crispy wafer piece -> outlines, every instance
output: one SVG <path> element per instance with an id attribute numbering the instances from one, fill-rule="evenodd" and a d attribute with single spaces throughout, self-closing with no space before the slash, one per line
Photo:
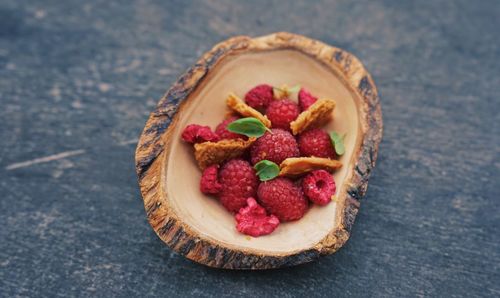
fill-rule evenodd
<path id="1" fill-rule="evenodd" d="M 336 105 L 334 100 L 328 99 L 319 99 L 312 105 L 306 110 L 301 113 L 297 118 L 297 119 L 290 123 L 290 127 L 294 135 L 298 134 L 310 128 L 313 128 L 321 126 L 327 123 L 331 119 L 332 113 Z"/>
<path id="2" fill-rule="evenodd" d="M 226 101 L 228 107 L 235 111 L 239 114 L 245 117 L 252 117 L 256 118 L 262 122 L 267 128 L 271 127 L 271 121 L 264 115 L 259 112 L 248 105 L 241 99 L 237 97 L 234 93 L 230 93 Z"/>
<path id="3" fill-rule="evenodd" d="M 298 176 L 314 170 L 323 169 L 327 170 L 331 172 L 342 167 L 342 163 L 340 161 L 327 158 L 309 157 L 295 157 L 285 159 L 280 165 L 281 169 L 279 175 L 282 176 Z"/>
<path id="4" fill-rule="evenodd" d="M 195 154 L 195 158 L 197 161 L 199 166 L 202 170 L 211 165 L 215 164 L 219 164 L 227 160 L 241 156 L 247 148 L 248 149 L 256 139 L 256 138 L 249 138 L 248 140 L 238 139 L 223 140 L 216 142 L 206 142 L 194 144 Z"/>

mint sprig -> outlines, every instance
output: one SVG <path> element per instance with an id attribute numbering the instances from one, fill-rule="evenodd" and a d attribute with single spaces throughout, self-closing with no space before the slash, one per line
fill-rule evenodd
<path id="1" fill-rule="evenodd" d="M 252 117 L 248 117 L 246 118 L 242 118 L 234 121 L 227 125 L 227 129 L 232 132 L 244 135 L 248 137 L 259 137 L 263 135 L 266 131 L 270 131 L 263 123 L 256 118 Z"/>
<path id="2" fill-rule="evenodd" d="M 337 155 L 342 155 L 345 153 L 345 149 L 344 142 L 345 134 L 342 136 L 341 136 L 336 132 L 330 132 L 330 138 L 333 146 Z"/>
<path id="3" fill-rule="evenodd" d="M 300 85 L 296 85 L 292 87 L 288 87 L 287 85 L 284 85 L 280 87 L 273 87 L 273 94 L 274 98 L 279 99 L 285 98 L 290 96 L 292 94 L 297 93 L 299 92 L 301 87 Z"/>
<path id="4" fill-rule="evenodd" d="M 294 85 L 296 86 L 290 87 L 287 91 L 290 93 L 295 93 L 300 91 L 301 86 L 299 85 Z"/>
<path id="5" fill-rule="evenodd" d="M 267 181 L 272 179 L 278 176 L 280 170 L 279 166 L 275 163 L 271 161 L 267 160 L 263 160 L 254 165 L 254 169 L 258 172 L 256 174 L 258 175 L 260 180 L 263 181 Z"/>

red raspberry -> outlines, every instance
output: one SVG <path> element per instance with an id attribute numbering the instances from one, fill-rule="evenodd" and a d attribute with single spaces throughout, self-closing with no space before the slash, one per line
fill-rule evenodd
<path id="1" fill-rule="evenodd" d="M 306 89 L 302 88 L 301 88 L 298 94 L 298 100 L 301 111 L 304 111 L 317 101 L 317 97 L 315 97 L 309 93 Z"/>
<path id="2" fill-rule="evenodd" d="M 302 187 L 305 194 L 311 201 L 319 205 L 326 205 L 331 202 L 331 197 L 335 194 L 336 190 L 336 185 L 332 175 L 324 170 L 316 170 L 309 173 L 303 180 Z"/>
<path id="3" fill-rule="evenodd" d="M 219 166 L 217 165 L 213 165 L 208 167 L 203 171 L 203 173 L 200 182 L 200 189 L 202 193 L 207 194 L 215 194 L 219 193 L 223 186 L 219 183 L 217 175 L 218 170 Z"/>
<path id="4" fill-rule="evenodd" d="M 313 129 L 307 131 L 300 134 L 298 138 L 298 145 L 302 156 L 311 156 L 334 159 L 336 156 L 330 137 L 327 132 L 320 129 Z"/>
<path id="5" fill-rule="evenodd" d="M 271 102 L 268 107 L 266 111 L 266 115 L 272 123 L 272 128 L 279 128 L 287 130 L 290 130 L 290 123 L 296 119 L 299 114 L 299 108 L 296 103 L 290 100 L 286 99 L 276 100 Z"/>
<path id="6" fill-rule="evenodd" d="M 258 184 L 258 179 L 254 169 L 247 161 L 240 159 L 232 159 L 223 165 L 219 173 L 219 180 L 222 188 L 219 194 L 219 199 L 224 207 L 231 212 L 238 212 L 240 208 L 244 207 L 246 204 L 246 199 L 250 197 L 255 197 Z"/>
<path id="7" fill-rule="evenodd" d="M 240 134 L 234 133 L 228 130 L 227 129 L 227 125 L 234 121 L 239 119 L 239 117 L 235 116 L 231 116 L 220 123 L 216 128 L 215 132 L 220 138 L 221 139 L 229 139 L 246 138 L 246 136 Z"/>
<path id="8" fill-rule="evenodd" d="M 203 126 L 195 124 L 189 124 L 184 130 L 181 136 L 183 140 L 189 143 L 200 143 L 204 142 L 209 141 L 215 142 L 219 140 L 219 138 L 215 133 L 211 131 L 210 127 L 206 126 Z"/>
<path id="9" fill-rule="evenodd" d="M 268 212 L 277 216 L 282 221 L 291 221 L 300 219 L 305 213 L 308 207 L 308 203 L 301 188 L 293 183 L 290 179 L 279 177 L 272 180 L 261 183 L 258 188 L 258 195 L 259 201 Z"/>
<path id="10" fill-rule="evenodd" d="M 271 161 L 279 165 L 284 160 L 289 157 L 299 157 L 299 151 L 297 143 L 294 137 L 287 131 L 280 129 L 271 129 L 272 133 L 267 132 L 261 137 L 257 139 L 250 149 L 251 159 L 252 164 L 255 164 L 264 159 Z"/>
<path id="11" fill-rule="evenodd" d="M 264 208 L 257 204 L 254 198 L 247 198 L 247 207 L 241 208 L 235 217 L 237 224 L 236 228 L 241 233 L 255 237 L 272 233 L 278 226 L 280 222 L 278 218 L 273 215 L 267 216 Z"/>
<path id="12" fill-rule="evenodd" d="M 265 84 L 261 84 L 256 86 L 246 93 L 245 97 L 245 101 L 249 106 L 262 112 L 265 111 L 269 104 L 273 99 L 273 87 L 269 85 Z"/>

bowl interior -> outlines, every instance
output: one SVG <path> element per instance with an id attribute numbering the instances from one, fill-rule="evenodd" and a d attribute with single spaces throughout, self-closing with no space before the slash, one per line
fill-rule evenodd
<path id="1" fill-rule="evenodd" d="M 204 195 L 199 191 L 200 170 L 197 166 L 191 146 L 181 141 L 180 135 L 187 124 L 195 123 L 215 127 L 224 117 L 227 112 L 225 101 L 228 92 L 234 92 L 241 97 L 251 88 L 257 84 L 266 83 L 276 86 L 287 84 L 291 86 L 298 84 L 307 88 L 316 96 L 332 98 L 337 102 L 332 122 L 325 128 L 346 134 L 345 142 L 346 152 L 340 159 L 345 165 L 334 174 L 340 201 L 345 191 L 344 180 L 351 171 L 353 165 L 349 162 L 360 143 L 360 124 L 358 118 L 358 109 L 359 97 L 347 85 L 340 76 L 318 61 L 298 51 L 285 49 L 270 51 L 245 53 L 229 56 L 225 58 L 210 71 L 208 75 L 190 96 L 171 135 L 169 154 L 166 161 L 168 166 L 163 174 L 162 186 L 166 188 L 167 200 L 184 222 L 204 237 L 213 239 L 233 248 L 251 250 L 260 253 L 280 254 L 307 249 L 319 242 L 337 225 L 337 203 L 333 202 L 325 207 L 312 206 L 303 218 L 298 221 L 281 224 L 277 230 L 270 235 L 254 238 L 237 233 L 234 217 L 215 198 Z"/>

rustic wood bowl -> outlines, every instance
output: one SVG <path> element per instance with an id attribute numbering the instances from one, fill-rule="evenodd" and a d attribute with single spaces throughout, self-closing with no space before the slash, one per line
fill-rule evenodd
<path id="1" fill-rule="evenodd" d="M 282 32 L 256 38 L 240 36 L 229 39 L 217 45 L 208 52 L 169 89 L 150 116 L 140 138 L 136 152 L 136 169 L 148 219 L 151 225 L 160 238 L 174 250 L 192 260 L 209 266 L 232 269 L 266 269 L 301 264 L 336 251 L 346 243 L 360 205 L 359 201 L 366 191 L 370 174 L 375 165 L 378 147 L 382 134 L 382 115 L 376 88 L 372 79 L 359 60 L 345 51 L 299 35 Z M 196 164 L 191 147 L 181 141 L 180 134 L 187 124 L 192 123 L 215 126 L 226 114 L 225 99 L 229 91 L 241 96 L 252 87 L 261 83 L 267 83 L 278 86 L 284 83 L 305 85 L 315 95 L 334 99 L 337 105 L 329 128 L 347 134 L 345 141 L 346 152 L 341 159 L 344 166 L 334 174 L 337 185 L 337 199 L 325 207 L 313 206 L 301 220 L 283 224 L 272 234 L 254 239 L 236 232 L 233 216 L 223 208 L 216 199 L 205 196 L 199 190 L 200 171 Z"/>

